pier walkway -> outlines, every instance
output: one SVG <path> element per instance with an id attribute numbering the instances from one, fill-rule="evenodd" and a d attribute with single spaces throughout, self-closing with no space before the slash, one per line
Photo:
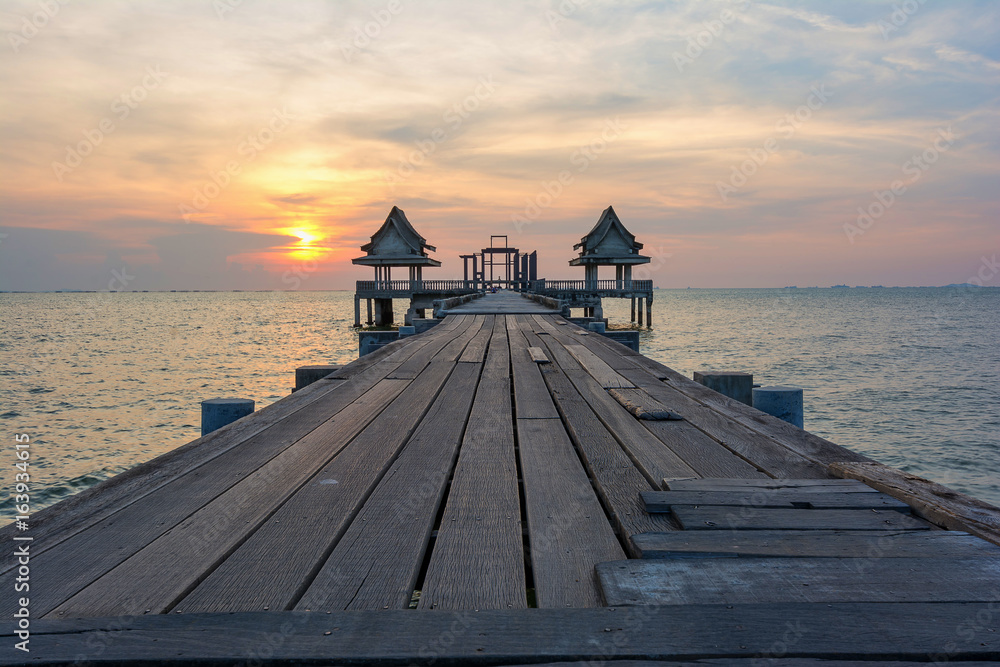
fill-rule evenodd
<path id="1" fill-rule="evenodd" d="M 182 664 L 514 664 L 586 661 L 657 661 L 661 664 L 756 664 L 763 658 L 810 665 L 809 659 L 911 661 L 1000 659 L 1000 547 L 998 515 L 993 507 L 917 480 L 697 385 L 664 366 L 550 313 L 472 312 L 535 304 L 511 293 L 481 298 L 426 332 L 391 343 L 265 409 L 32 516 L 30 532 L 31 653 L 16 651 L 17 621 L 0 623 L 0 664 L 147 663 L 164 660 Z M 19 612 L 18 596 L 5 593 L 0 604 L 5 620 Z M 5 587 L 19 567 L 10 548 L 3 562 Z M 0 532 L 9 546 L 17 533 L 9 526 Z"/>
<path id="2" fill-rule="evenodd" d="M 480 298 L 467 302 L 456 308 L 452 308 L 447 311 L 449 315 L 484 314 L 502 314 L 506 315 L 525 314 L 558 314 L 558 311 L 525 297 L 520 293 L 506 290 L 493 293 L 485 293 Z"/>

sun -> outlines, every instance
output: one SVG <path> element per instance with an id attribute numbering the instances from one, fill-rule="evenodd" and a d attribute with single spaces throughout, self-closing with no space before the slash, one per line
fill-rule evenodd
<path id="1" fill-rule="evenodd" d="M 322 241 L 322 236 L 314 230 L 302 227 L 296 227 L 283 230 L 287 235 L 298 237 L 299 241 L 288 247 L 288 256 L 297 261 L 313 261 L 317 259 L 327 252 L 326 248 L 317 245 L 317 242 Z"/>

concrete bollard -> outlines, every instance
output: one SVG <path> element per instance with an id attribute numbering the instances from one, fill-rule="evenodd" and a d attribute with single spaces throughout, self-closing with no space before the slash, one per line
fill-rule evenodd
<path id="1" fill-rule="evenodd" d="M 201 403 L 202 411 L 202 423 L 201 432 L 202 436 L 206 435 L 241 418 L 254 412 L 255 403 L 252 399 L 230 398 L 207 399 Z"/>
<path id="2" fill-rule="evenodd" d="M 415 329 L 416 333 L 423 333 L 442 321 L 432 318 L 413 318 L 412 323 Z"/>
<path id="3" fill-rule="evenodd" d="M 359 339 L 359 357 L 363 356 L 378 349 L 383 346 L 398 339 L 399 335 L 398 331 L 392 330 L 390 331 L 360 331 L 358 335 Z"/>
<path id="4" fill-rule="evenodd" d="M 606 326 L 605 322 L 594 321 L 589 323 L 587 328 L 592 331 L 596 333 L 604 334 L 606 330 Z"/>
<path id="5" fill-rule="evenodd" d="M 804 418 L 803 389 L 795 387 L 783 386 L 770 386 L 752 389 L 753 399 L 753 407 L 766 413 L 790 423 L 803 429 Z"/>
<path id="6" fill-rule="evenodd" d="M 414 335 L 416 332 L 415 326 L 400 326 L 398 330 L 399 334 L 399 339 L 407 336 Z"/>
<path id="7" fill-rule="evenodd" d="M 753 374 L 738 372 L 705 371 L 693 373 L 693 380 L 717 392 L 747 405 L 753 405 L 752 389 L 753 385 Z"/>
<path id="8" fill-rule="evenodd" d="M 295 385 L 293 392 L 303 388 L 315 382 L 340 369 L 342 365 L 309 365 L 299 367 L 295 369 Z"/>

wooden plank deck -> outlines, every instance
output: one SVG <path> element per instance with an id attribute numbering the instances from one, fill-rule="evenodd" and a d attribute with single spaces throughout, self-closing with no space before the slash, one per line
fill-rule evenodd
<path id="1" fill-rule="evenodd" d="M 394 342 L 263 410 L 31 517 L 31 663 L 114 662 L 169 656 L 192 665 L 245 660 L 248 637 L 292 627 L 271 650 L 277 661 L 345 660 L 358 664 L 430 663 L 438 659 L 493 665 L 548 661 L 758 659 L 792 622 L 817 622 L 785 657 L 848 659 L 926 659 L 929 650 L 963 660 L 1000 658 L 994 629 L 949 654 L 947 631 L 969 618 L 995 629 L 1000 591 L 996 548 L 976 536 L 942 529 L 965 526 L 988 537 L 996 509 L 934 486 L 944 506 L 897 482 L 866 458 L 719 396 L 605 337 L 588 333 L 515 294 L 500 298 L 481 299 L 424 333 Z M 655 605 L 627 623 L 626 610 L 594 609 L 610 602 Z M 117 622 L 120 638 L 98 652 L 87 647 Z M 26 657 L 8 642 L 0 651 L 0 664 L 22 664 Z M 0 559 L 0 574 L 12 579 L 19 564 L 9 548 Z M 21 607 L 15 596 L 3 595 L 0 610 L 8 620 Z M 869 643 L 858 648 L 854 631 L 832 632 L 834 622 L 862 633 Z M 16 623 L 2 622 L 0 635 L 16 637 Z M 906 584 L 909 597 L 891 598 L 892 587 Z M 872 477 L 878 488 L 842 476 Z M 11 525 L 0 530 L 10 545 L 15 534 Z M 859 569 L 851 560 L 864 557 L 873 563 Z M 962 518 L 962 506 L 975 507 L 973 518 Z M 896 635 L 871 630 L 893 626 Z"/>

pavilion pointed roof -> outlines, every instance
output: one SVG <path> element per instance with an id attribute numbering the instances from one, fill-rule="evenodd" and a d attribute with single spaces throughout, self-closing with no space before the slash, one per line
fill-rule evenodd
<path id="1" fill-rule="evenodd" d="M 580 249 L 580 255 L 569 262 L 573 266 L 592 264 L 635 264 L 648 263 L 651 258 L 638 254 L 644 245 L 636 241 L 635 237 L 623 224 L 613 208 L 609 206 L 602 213 L 597 223 L 591 230 L 578 244 L 574 245 L 574 250 Z"/>
<path id="2" fill-rule="evenodd" d="M 436 251 L 436 247 L 430 245 L 413 227 L 402 210 L 394 205 L 384 223 L 371 237 L 370 242 L 361 246 L 361 250 L 366 251 L 366 256 L 352 259 L 352 264 L 395 266 L 440 266 L 440 262 L 429 257 L 427 251 Z"/>

